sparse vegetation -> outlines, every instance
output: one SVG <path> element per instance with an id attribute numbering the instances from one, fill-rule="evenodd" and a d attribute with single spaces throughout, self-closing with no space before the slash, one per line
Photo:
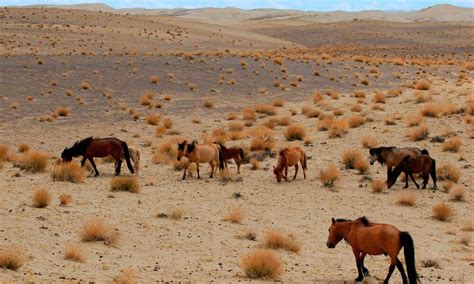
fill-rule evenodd
<path id="1" fill-rule="evenodd" d="M 378 179 L 374 180 L 373 180 L 371 184 L 373 194 L 374 193 L 379 193 L 383 192 L 384 189 L 386 185 L 385 181 Z"/>
<path id="2" fill-rule="evenodd" d="M 29 151 L 23 154 L 23 155 L 18 162 L 18 166 L 22 169 L 33 173 L 44 171 L 46 167 L 48 162 L 49 156 L 48 154 L 35 151 Z"/>
<path id="3" fill-rule="evenodd" d="M 422 140 L 428 137 L 429 133 L 429 132 L 428 128 L 424 125 L 423 124 L 419 126 L 410 130 L 408 135 L 411 141 L 415 141 L 414 142 Z"/>
<path id="4" fill-rule="evenodd" d="M 81 183 L 84 179 L 86 175 L 86 170 L 80 166 L 81 165 L 75 162 L 70 162 L 68 163 L 61 163 L 55 166 L 54 167 L 51 173 L 51 176 L 54 181 L 65 181 L 75 183 Z"/>
<path id="5" fill-rule="evenodd" d="M 301 249 L 301 244 L 291 235 L 284 236 L 281 232 L 274 230 L 270 230 L 265 233 L 265 238 L 264 242 L 266 247 L 268 248 L 277 249 L 281 248 L 288 251 L 293 252 L 298 254 Z"/>
<path id="6" fill-rule="evenodd" d="M 107 245 L 114 245 L 118 242 L 119 238 L 119 234 L 114 227 L 107 224 L 101 219 L 95 218 L 96 219 L 91 219 L 84 222 L 80 234 L 81 240 L 84 242 L 88 242 L 103 241 Z"/>
<path id="7" fill-rule="evenodd" d="M 18 247 L 2 245 L 2 247 L 0 247 L 0 267 L 6 269 L 14 270 L 15 271 L 21 267 L 24 263 L 26 259 L 26 257 L 25 253 L 23 249 Z"/>
<path id="8" fill-rule="evenodd" d="M 245 216 L 244 212 L 240 207 L 232 206 L 233 207 L 229 207 L 228 210 L 226 217 L 223 219 L 226 221 L 228 221 L 232 223 L 236 223 L 240 224 Z"/>
<path id="9" fill-rule="evenodd" d="M 244 257 L 243 257 L 241 262 L 241 266 L 245 274 L 248 278 L 255 279 L 275 279 L 280 276 L 283 270 L 282 262 L 272 251 L 268 250 L 259 249 L 253 251 Z"/>
<path id="10" fill-rule="evenodd" d="M 133 193 L 138 193 L 141 191 L 140 186 L 138 180 L 136 176 L 117 176 L 112 179 L 111 184 L 111 190 L 114 191 L 127 191 Z"/>
<path id="11" fill-rule="evenodd" d="M 375 137 L 371 136 L 363 136 L 361 140 L 361 144 L 364 145 L 362 146 L 368 149 L 377 147 L 379 144 L 379 143 Z"/>
<path id="12" fill-rule="evenodd" d="M 443 151 L 456 152 L 458 152 L 461 146 L 461 140 L 459 137 L 455 137 L 445 142 L 442 147 Z"/>
<path id="13" fill-rule="evenodd" d="M 155 125 L 155 126 L 159 124 L 161 118 L 160 115 L 154 114 L 150 114 L 146 116 L 146 122 L 151 125 Z"/>
<path id="14" fill-rule="evenodd" d="M 299 124 L 290 124 L 285 130 L 285 134 L 284 132 L 285 138 L 289 141 L 298 140 L 302 140 L 304 139 L 306 135 L 306 131 L 303 125 Z"/>
<path id="15" fill-rule="evenodd" d="M 443 221 L 447 221 L 452 217 L 453 213 L 453 209 L 447 205 L 443 203 L 441 203 L 436 205 L 435 205 L 432 210 L 433 212 L 433 217 L 438 220 Z"/>
<path id="16" fill-rule="evenodd" d="M 453 164 L 447 163 L 437 168 L 437 176 L 439 180 L 448 180 L 457 183 L 459 180 L 461 176 L 461 170 Z"/>
<path id="17" fill-rule="evenodd" d="M 255 110 L 258 114 L 259 113 L 265 114 L 271 116 L 276 114 L 277 112 L 276 108 L 273 106 L 269 104 L 258 103 L 257 105 L 256 103 Z"/>
<path id="18" fill-rule="evenodd" d="M 455 201 L 465 201 L 465 199 L 466 189 L 462 186 L 456 186 L 449 191 L 450 199 L 450 200 Z"/>
<path id="19" fill-rule="evenodd" d="M 339 169 L 334 165 L 330 165 L 325 169 L 320 171 L 320 179 L 324 186 L 330 188 L 332 188 L 335 184 L 335 183 L 339 178 Z"/>
<path id="20" fill-rule="evenodd" d="M 412 192 L 403 192 L 397 196 L 397 202 L 399 205 L 406 206 L 414 206 L 416 202 L 416 195 Z"/>
<path id="21" fill-rule="evenodd" d="M 61 194 L 59 197 L 61 207 L 62 206 L 66 206 L 71 203 L 72 199 L 72 196 L 68 194 Z"/>
<path id="22" fill-rule="evenodd" d="M 38 189 L 34 192 L 32 200 L 32 206 L 36 208 L 43 208 L 47 207 L 50 203 L 52 199 L 52 197 L 48 190 L 43 188 L 39 189 Z"/>
<path id="23" fill-rule="evenodd" d="M 83 247 L 77 244 L 70 244 L 66 246 L 64 257 L 65 259 L 82 263 L 85 262 L 86 258 L 83 251 Z"/>

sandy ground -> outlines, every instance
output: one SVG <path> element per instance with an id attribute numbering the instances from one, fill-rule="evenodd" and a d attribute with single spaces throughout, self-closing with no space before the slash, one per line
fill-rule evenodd
<path id="1" fill-rule="evenodd" d="M 142 165 L 139 177 L 142 193 L 110 192 L 110 183 L 113 177 L 113 166 L 107 162 L 98 164 L 101 175 L 78 184 L 52 181 L 50 172 L 54 163 L 52 158 L 45 172 L 32 174 L 15 168 L 11 162 L 4 162 L 0 172 L 0 237 L 4 246 L 17 245 L 24 249 L 28 257 L 23 266 L 16 271 L 1 269 L 1 282 L 108 282 L 123 269 L 132 268 L 138 282 L 163 281 L 218 282 L 248 281 L 239 265 L 242 257 L 252 250 L 263 246 L 265 231 L 275 229 L 294 235 L 303 247 L 299 255 L 281 250 L 274 251 L 283 260 L 284 270 L 279 279 L 285 282 L 350 282 L 357 274 L 350 246 L 342 242 L 332 251 L 325 246 L 331 217 L 354 219 L 363 215 L 376 222 L 390 223 L 411 234 L 415 242 L 418 273 L 424 283 L 468 282 L 472 279 L 474 262 L 472 244 L 462 244 L 459 238 L 473 235 L 460 229 L 473 220 L 472 196 L 473 160 L 472 124 L 465 123 L 468 113 L 458 113 L 435 118 L 425 117 L 424 121 L 429 129 L 429 138 L 416 142 L 409 141 L 405 118 L 417 114 L 423 105 L 415 103 L 415 90 L 403 86 L 412 81 L 430 80 L 431 90 L 422 92 L 432 97 L 432 103 L 452 103 L 460 109 L 473 95 L 472 74 L 463 64 L 397 65 L 388 62 L 366 63 L 335 57 L 330 60 L 285 60 L 286 76 L 272 59 L 231 56 L 196 56 L 192 59 L 170 55 L 98 55 L 100 49 L 89 45 L 87 49 L 97 54 L 58 56 L 43 54 L 12 55 L 0 58 L 0 144 L 9 145 L 10 152 L 20 155 L 15 148 L 25 142 L 34 150 L 50 153 L 52 157 L 59 157 L 62 149 L 87 136 L 117 136 L 142 151 Z M 158 147 L 172 137 L 169 133 L 176 132 L 184 139 L 200 139 L 217 128 L 227 129 L 226 113 L 240 111 L 259 102 L 268 102 L 282 97 L 286 102 L 276 116 L 287 115 L 296 110 L 291 120 L 304 126 L 311 143 L 285 141 L 283 134 L 285 127 L 276 126 L 273 130 L 276 141 L 275 151 L 288 144 L 303 146 L 308 155 L 308 178 L 278 184 L 271 171 L 275 158 L 265 158 L 259 170 L 251 170 L 251 164 L 242 165 L 241 181 L 236 180 L 235 165 L 230 164 L 231 182 L 220 178 L 208 179 L 208 165 L 201 166 L 202 179 L 197 181 L 195 174 L 182 182 L 182 172 L 174 170 L 171 164 L 153 164 L 152 157 Z M 373 135 L 381 145 L 412 146 L 428 149 L 439 165 L 450 163 L 461 169 L 462 175 L 457 184 L 466 188 L 465 202 L 453 202 L 445 190 L 416 190 L 412 184 L 405 190 L 401 181 L 380 195 L 372 193 L 370 179 L 385 179 L 385 169 L 378 164 L 371 166 L 365 175 L 345 169 L 340 157 L 346 149 L 357 149 L 368 156 L 360 141 L 364 135 Z M 318 118 L 307 118 L 301 111 L 302 107 L 313 105 L 312 92 L 332 88 L 341 95 L 336 101 L 326 96 L 327 106 L 317 106 L 324 114 L 340 108 L 343 119 L 355 114 L 349 109 L 358 100 L 351 95 L 356 90 L 364 90 L 368 96 L 361 101 L 362 113 L 371 120 L 359 128 L 350 129 L 343 138 L 328 138 L 328 133 L 317 129 Z M 118 229 L 121 238 L 115 247 L 100 243 L 82 243 L 79 234 L 83 221 L 97 216 Z M 168 133 L 158 138 L 154 127 L 145 123 L 144 117 L 152 112 L 172 119 L 173 125 Z M 388 259 L 382 255 L 366 258 L 366 264 L 375 280 L 382 281 L 388 269 Z M 325 188 L 319 178 L 319 171 L 334 163 L 340 170 L 340 178 L 334 189 Z M 462 144 L 459 153 L 443 152 L 441 143 L 430 142 L 430 138 L 441 135 L 461 138 Z M 47 188 L 53 196 L 52 205 L 42 209 L 32 208 L 32 193 L 39 187 Z M 400 96 L 388 98 L 382 110 L 371 110 L 374 90 L 384 92 L 398 87 L 403 91 Z M 86 256 L 85 264 L 64 260 L 64 248 L 71 243 L 80 244 Z M 442 202 L 448 204 L 455 212 L 449 223 L 432 218 L 432 207 Z M 224 221 L 229 208 L 238 206 L 246 213 L 241 225 Z M 138 99 L 147 89 L 155 93 L 154 101 L 162 104 L 162 109 L 141 106 Z M 61 106 L 69 107 L 70 115 L 41 123 L 38 119 Z M 243 139 L 225 143 L 244 147 L 250 144 L 249 131 L 266 122 L 268 117 L 260 115 Z M 398 206 L 397 197 L 405 191 L 416 195 L 415 207 Z M 297 74 L 305 78 L 297 87 L 275 88 L 271 84 L 276 77 L 286 84 L 296 81 Z M 158 213 L 168 213 L 176 209 L 184 210 L 183 219 L 157 218 Z M 72 194 L 73 202 L 67 206 L 59 206 L 58 196 L 63 193 Z M 249 228 L 257 233 L 256 242 L 240 238 Z M 218 84 L 221 74 L 226 80 L 236 79 L 237 84 Z M 435 260 L 440 268 L 425 267 L 424 260 Z M 400 117 L 393 125 L 385 125 L 387 116 Z M 160 75 L 160 81 L 156 86 L 150 83 L 149 76 Z M 135 121 L 128 113 L 134 107 L 141 115 Z M 473 60 L 463 51 L 456 55 L 465 62 Z M 90 83 L 91 89 L 83 90 L 79 86 L 84 79 Z M 400 275 L 396 271 L 392 277 L 392 283 L 401 283 Z M 203 107 L 204 100 L 213 100 L 214 108 Z M 107 89 L 114 95 L 108 100 L 103 94 Z M 195 83 L 198 89 L 190 90 L 187 83 Z M 367 75 L 369 86 L 359 84 Z M 427 56 L 433 56 L 430 46 L 425 49 Z M 249 68 L 242 69 L 241 61 L 245 61 Z M 68 89 L 74 90 L 72 96 L 65 95 Z M 163 99 L 165 95 L 172 95 L 170 102 Z M 233 195 L 238 192 L 243 197 L 236 199 Z M 121 170 L 128 176 L 128 171 L 124 165 Z M 322 76 L 313 76 L 315 68 Z M 265 86 L 267 93 L 257 92 Z M 197 117 L 202 123 L 191 123 Z M 166 79 L 173 72 L 175 79 Z M 439 57 L 453 55 L 447 52 Z M 369 73 L 375 67 L 378 73 Z M 466 78 L 458 81 L 459 74 Z"/>

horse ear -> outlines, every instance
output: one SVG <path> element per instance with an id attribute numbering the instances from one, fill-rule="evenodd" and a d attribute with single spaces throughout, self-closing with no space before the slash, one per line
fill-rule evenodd
<path id="1" fill-rule="evenodd" d="M 336 222 L 336 221 L 333 217 L 332 219 L 332 224 L 335 224 Z"/>

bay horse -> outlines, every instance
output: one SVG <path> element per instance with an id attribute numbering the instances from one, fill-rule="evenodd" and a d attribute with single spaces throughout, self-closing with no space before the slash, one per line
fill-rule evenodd
<path id="1" fill-rule="evenodd" d="M 401 162 L 404 157 L 408 155 L 413 156 L 418 156 L 424 154 L 429 155 L 428 151 L 425 149 L 422 150 L 418 148 L 414 147 L 396 148 L 398 147 L 389 146 L 391 147 L 384 147 L 370 148 L 369 151 L 370 156 L 369 157 L 370 164 L 373 165 L 377 160 L 382 166 L 386 163 L 387 169 L 387 181 L 392 168 L 397 166 Z"/>
<path id="2" fill-rule="evenodd" d="M 219 144 L 219 145 L 221 149 L 225 167 L 227 170 L 227 160 L 233 159 L 235 162 L 237 166 L 237 174 L 240 174 L 240 166 L 244 157 L 244 152 L 242 148 L 234 147 L 232 147 L 228 148 L 223 145 Z"/>
<path id="3" fill-rule="evenodd" d="M 213 178 L 214 170 L 215 168 L 219 167 L 221 171 L 224 169 L 224 162 L 221 147 L 216 144 L 198 144 L 196 140 L 195 140 L 188 144 L 186 140 L 178 144 L 178 151 L 177 160 L 180 161 L 182 157 L 187 157 L 187 162 L 185 165 L 182 179 L 184 180 L 186 176 L 187 167 L 192 163 L 196 163 L 198 179 L 200 179 L 200 175 L 199 166 L 200 163 L 209 163 L 211 167 L 211 173 L 210 178 Z"/>
<path id="4" fill-rule="evenodd" d="M 298 171 L 299 167 L 298 166 L 298 162 L 302 163 L 301 164 L 304 176 L 304 179 L 306 179 L 307 162 L 307 157 L 305 151 L 299 147 L 295 146 L 296 147 L 286 147 L 279 152 L 278 162 L 276 168 L 274 165 L 273 170 L 279 184 L 282 177 L 288 182 L 288 166 L 295 166 L 295 173 L 293 179 L 295 181 Z"/>
<path id="5" fill-rule="evenodd" d="M 387 183 L 388 189 L 395 183 L 401 172 L 405 172 L 405 185 L 403 188 L 408 188 L 408 175 L 419 190 L 419 186 L 414 179 L 413 174 L 422 173 L 423 181 L 423 185 L 422 189 L 426 189 L 426 186 L 428 182 L 430 174 L 434 184 L 434 189 L 438 188 L 436 184 L 437 179 L 436 174 L 436 164 L 435 160 L 428 155 L 415 156 L 417 157 L 406 156 L 394 169 L 389 175 Z"/>
<path id="6" fill-rule="evenodd" d="M 343 239 L 351 245 L 355 257 L 358 274 L 356 282 L 362 281 L 365 276 L 369 275 L 369 271 L 364 265 L 364 259 L 366 255 L 388 255 L 391 261 L 388 273 L 383 283 L 388 283 L 396 265 L 401 274 L 403 283 L 417 283 L 418 279 L 415 264 L 415 258 L 414 243 L 412 238 L 408 232 L 401 232 L 395 226 L 387 224 L 373 223 L 369 222 L 365 216 L 353 221 L 344 219 L 336 219 L 332 218 L 332 223 L 329 229 L 329 234 L 327 244 L 327 248 L 335 248 L 338 243 Z M 408 278 L 405 273 L 403 265 L 398 258 L 398 255 L 403 246 Z"/>
<path id="7" fill-rule="evenodd" d="M 119 175 L 121 170 L 121 163 L 122 165 L 121 155 L 123 152 L 128 168 L 133 175 L 134 170 L 131 164 L 129 149 L 127 143 L 116 138 L 111 137 L 105 138 L 98 138 L 88 137 L 79 141 L 78 141 L 70 148 L 65 148 L 61 155 L 63 162 L 67 162 L 71 161 L 73 157 L 82 156 L 81 165 L 82 167 L 88 159 L 95 171 L 95 176 L 99 175 L 96 165 L 93 159 L 94 157 L 98 157 L 102 158 L 110 155 L 115 159 L 115 175 Z"/>

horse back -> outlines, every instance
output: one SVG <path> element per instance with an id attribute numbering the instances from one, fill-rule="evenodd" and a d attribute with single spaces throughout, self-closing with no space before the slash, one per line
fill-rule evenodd
<path id="1" fill-rule="evenodd" d="M 397 253 L 400 249 L 400 242 L 399 238 L 400 232 L 395 226 L 387 224 L 370 223 L 368 226 L 356 226 L 356 233 L 357 243 L 361 251 L 368 253 L 366 254 L 375 255 Z"/>
<path id="2" fill-rule="evenodd" d="M 200 163 L 205 163 L 209 162 L 218 157 L 218 148 L 219 146 L 215 144 L 199 144 L 201 145 L 196 145 L 196 148 L 194 152 L 190 157 L 190 158 L 195 155 L 197 155 L 197 157 L 195 157 L 196 161 Z"/>
<path id="3" fill-rule="evenodd" d="M 120 156 L 122 152 L 122 141 L 118 139 L 114 138 L 103 138 L 99 139 L 93 139 L 87 148 L 86 155 L 92 157 L 105 157 L 111 155 Z"/>
<path id="4" fill-rule="evenodd" d="M 406 156 L 415 157 L 421 155 L 421 151 L 417 148 L 412 147 L 410 148 L 398 148 L 393 150 L 391 156 L 387 162 L 387 164 L 391 164 L 393 166 L 400 164 L 400 163 Z"/>

